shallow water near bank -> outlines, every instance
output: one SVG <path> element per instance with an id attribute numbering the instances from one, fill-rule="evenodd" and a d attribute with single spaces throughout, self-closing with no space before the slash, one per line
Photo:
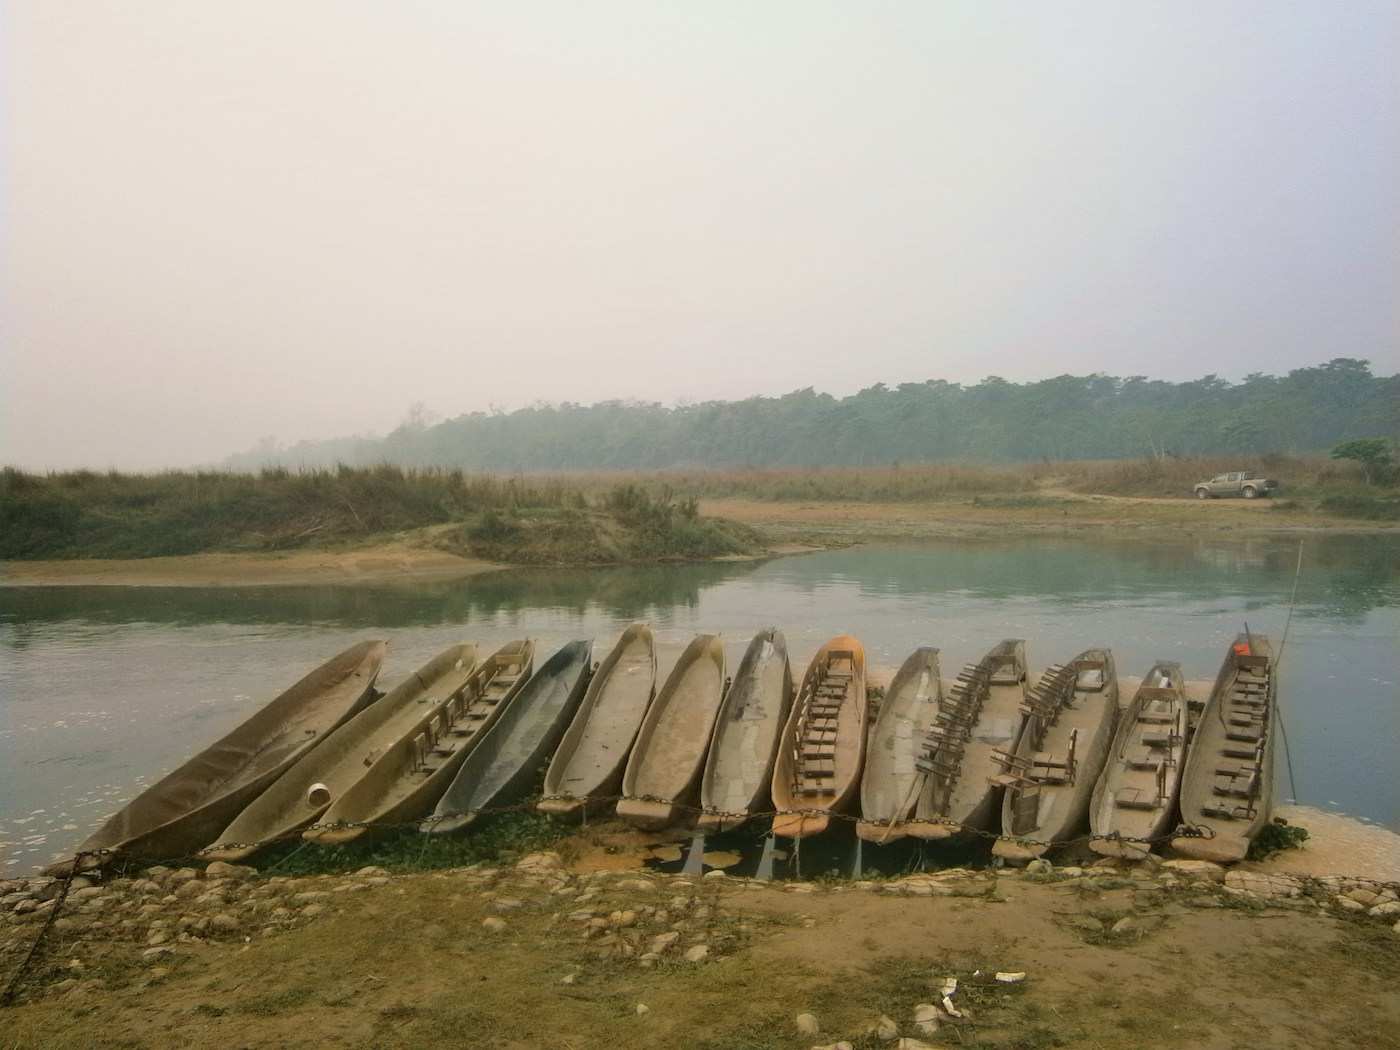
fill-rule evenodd
<path id="1" fill-rule="evenodd" d="M 828 636 L 851 632 L 863 641 L 871 665 L 886 676 L 919 645 L 940 647 L 945 677 L 1005 637 L 1025 638 L 1033 670 L 1093 646 L 1111 646 L 1120 674 L 1138 677 L 1158 659 L 1178 660 L 1191 680 L 1212 680 L 1229 643 L 1245 627 L 1281 642 L 1280 699 L 1287 739 L 1277 764 L 1277 797 L 1400 831 L 1400 536 L 1311 536 L 1301 542 L 1295 537 L 1143 536 L 994 540 L 868 546 L 746 563 L 513 572 L 449 581 L 327 587 L 229 588 L 8 588 L 0 599 L 0 846 L 5 874 L 23 873 L 71 850 L 126 799 L 235 726 L 313 667 L 360 637 L 386 637 L 391 651 L 378 685 L 386 690 L 451 643 L 475 640 L 485 651 L 525 634 L 536 639 L 541 660 L 573 638 L 592 637 L 598 660 L 629 622 L 647 619 L 656 633 L 662 676 L 696 632 L 720 632 L 732 669 L 755 631 L 773 623 L 787 634 L 795 673 Z"/>

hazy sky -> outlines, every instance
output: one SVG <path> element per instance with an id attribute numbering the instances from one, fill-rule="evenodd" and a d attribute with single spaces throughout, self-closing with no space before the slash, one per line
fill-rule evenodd
<path id="1" fill-rule="evenodd" d="M 1378 375 L 1400 371 L 1400 5 L 1391 0 L 1095 2 L 589 2 L 355 0 L 2 0 L 0 25 L 0 461 L 26 468 L 150 469 L 213 462 L 271 436 L 282 442 L 393 430 L 417 401 L 437 416 L 558 401 L 736 399 L 811 387 L 840 396 L 879 382 L 1013 380 L 1098 372 L 1176 380 L 1283 373 L 1341 356 L 1367 358 Z"/>

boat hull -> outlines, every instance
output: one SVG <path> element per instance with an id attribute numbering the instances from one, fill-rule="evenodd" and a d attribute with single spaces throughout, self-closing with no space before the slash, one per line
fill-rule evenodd
<path id="1" fill-rule="evenodd" d="M 885 843 L 905 837 L 904 826 L 916 804 L 928 774 L 916 768 L 916 755 L 926 733 L 932 726 L 942 698 L 938 648 L 921 647 L 905 660 L 889 687 L 870 732 L 861 784 L 861 820 L 856 823 L 856 836 L 868 842 Z"/>
<path id="2" fill-rule="evenodd" d="M 480 811 L 507 806 L 522 800 L 530 791 L 541 766 L 553 752 L 578 707 L 589 680 L 592 641 L 580 640 L 565 645 L 532 675 L 516 698 L 465 759 L 454 780 L 421 830 L 431 834 L 441 834 L 465 828 L 475 821 Z"/>
<path id="3" fill-rule="evenodd" d="M 373 704 L 345 722 L 248 805 L 201 856 L 209 860 L 237 861 L 246 859 L 274 841 L 291 836 L 313 823 L 364 775 L 375 757 L 412 731 L 425 717 L 460 693 L 476 664 L 476 646 L 464 643 L 446 649 Z"/>
<path id="4" fill-rule="evenodd" d="M 1003 788 L 989 781 L 1001 771 L 997 753 L 1016 748 L 1023 722 L 1020 706 L 1026 695 L 1026 665 L 1024 640 L 1008 638 L 994 647 L 975 664 L 964 668 L 948 692 L 936 718 L 938 726 L 920 760 L 928 773 L 912 817 L 904 828 L 908 835 L 928 840 L 942 840 L 995 831 L 999 826 Z M 935 747 L 931 742 L 936 735 L 940 741 Z"/>
<path id="5" fill-rule="evenodd" d="M 415 823 L 429 813 L 452 781 L 465 758 L 511 702 L 529 676 L 533 658 L 533 641 L 523 639 L 511 642 L 477 664 L 457 698 L 424 717 L 414 729 L 377 756 L 362 777 L 328 808 L 320 823 L 304 831 L 303 838 L 326 846 L 342 844 L 407 823 Z"/>
<path id="6" fill-rule="evenodd" d="M 1105 648 L 1082 652 L 1064 668 L 1065 691 L 1050 705 L 1031 705 L 1015 754 L 1014 775 L 1007 775 L 1001 811 L 1001 836 L 993 845 L 993 855 L 1014 863 L 1024 863 L 1043 855 L 1050 848 L 1068 842 L 1087 826 L 1091 798 L 1101 776 L 1117 726 L 1119 707 L 1119 693 L 1112 653 Z"/>
<path id="7" fill-rule="evenodd" d="M 701 783 L 699 831 L 720 832 L 736 830 L 771 802 L 771 782 L 778 738 L 791 711 L 794 689 L 785 636 L 778 628 L 768 628 L 756 634 L 747 649 L 722 704 L 709 750 Z"/>
<path id="8" fill-rule="evenodd" d="M 1269 819 L 1272 804 L 1276 689 L 1273 647 L 1268 637 L 1241 633 L 1227 653 L 1188 746 L 1182 777 L 1180 805 L 1182 827 L 1199 834 L 1179 834 L 1172 839 L 1172 850 L 1183 857 L 1229 863 L 1244 859 L 1255 836 Z"/>
<path id="9" fill-rule="evenodd" d="M 626 629 L 599 667 L 545 774 L 544 796 L 537 805 L 537 810 L 566 820 L 579 821 L 590 811 L 595 812 L 619 791 L 628 756 L 655 691 L 656 665 L 653 635 L 647 625 L 637 622 Z"/>
<path id="10" fill-rule="evenodd" d="M 1101 855 L 1126 859 L 1142 859 L 1173 829 L 1185 752 L 1188 706 L 1184 677 L 1177 662 L 1157 662 L 1144 678 L 1122 716 L 1103 773 L 1095 789 L 1090 808 L 1090 848 Z"/>
<path id="11" fill-rule="evenodd" d="M 866 732 L 865 652 L 859 641 L 850 635 L 832 637 L 812 657 L 780 740 L 770 789 L 776 812 L 771 829 L 775 836 L 800 838 L 821 833 L 828 828 L 833 814 L 843 813 L 857 796 L 864 759 Z"/>
<path id="12" fill-rule="evenodd" d="M 693 809 L 718 710 L 724 696 L 725 652 L 717 635 L 697 635 L 685 649 L 645 715 L 625 770 L 616 814 L 642 830 L 659 830 Z"/>
<path id="13" fill-rule="evenodd" d="M 143 791 L 79 847 L 78 867 L 99 867 L 115 855 L 155 859 L 188 858 L 211 843 L 240 811 L 336 728 L 375 698 L 373 687 L 387 648 L 383 640 L 367 640 L 352 646 L 305 676 L 227 735 Z M 50 870 L 69 870 L 71 861 Z"/>

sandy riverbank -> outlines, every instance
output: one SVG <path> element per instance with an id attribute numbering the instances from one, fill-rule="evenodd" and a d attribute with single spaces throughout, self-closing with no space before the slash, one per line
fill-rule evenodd
<path id="1" fill-rule="evenodd" d="M 1081 534 L 1087 531 L 1271 533 L 1304 535 L 1325 532 L 1395 534 L 1395 526 L 1333 518 L 1316 512 L 1276 512 L 1271 501 L 1209 501 L 1088 496 L 1042 486 L 1032 506 L 989 506 L 974 500 L 905 503 L 706 500 L 701 512 L 752 526 L 769 536 L 769 554 L 784 554 L 870 540 L 908 540 L 987 536 Z M 508 566 L 447 553 L 432 546 L 433 527 L 355 550 L 193 555 L 132 560 L 0 561 L 0 586 L 124 586 L 199 587 L 348 584 L 395 579 L 453 578 L 500 570 Z"/>
<path id="2" fill-rule="evenodd" d="M 201 587 L 346 584 L 388 580 L 447 579 L 500 570 L 503 566 L 414 545 L 405 541 L 396 541 L 359 550 L 339 552 L 298 551 L 275 554 L 210 554 L 130 560 L 16 561 L 0 562 L 0 586 L 122 586 Z"/>

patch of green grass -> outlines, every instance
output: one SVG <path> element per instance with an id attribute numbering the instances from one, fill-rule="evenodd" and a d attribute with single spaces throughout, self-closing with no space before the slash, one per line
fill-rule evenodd
<path id="1" fill-rule="evenodd" d="M 1130 911 L 1115 909 L 1090 909 L 1084 913 L 1098 922 L 1097 927 L 1086 924 L 1076 927 L 1078 934 L 1084 943 L 1100 947 L 1121 948 L 1137 943 L 1140 938 L 1140 930 L 1136 928 L 1126 929 L 1116 929 L 1117 924 L 1132 915 Z"/>
<path id="2" fill-rule="evenodd" d="M 1400 981 L 1400 939 L 1388 924 L 1380 923 L 1363 915 L 1346 913 L 1332 950 L 1349 964 L 1365 970 L 1387 981 Z"/>
<path id="3" fill-rule="evenodd" d="M 1250 845 L 1246 859 L 1253 861 L 1263 860 L 1285 850 L 1300 848 L 1309 836 L 1308 830 L 1299 826 L 1292 825 L 1283 817 L 1274 817 L 1272 821 L 1263 827 Z"/>
<path id="4" fill-rule="evenodd" d="M 316 994 L 316 989 L 309 987 L 287 987 L 269 994 L 250 998 L 237 1004 L 234 1008 L 237 1012 L 262 1016 L 272 1016 L 301 1006 L 310 1001 Z"/>
<path id="5" fill-rule="evenodd" d="M 567 832 L 547 816 L 529 810 L 503 813 L 459 833 L 428 835 L 412 830 L 402 830 L 367 840 L 327 847 L 301 842 L 285 844 L 267 857 L 262 867 L 267 874 L 288 875 L 346 874 L 367 866 L 379 866 L 395 872 L 423 871 L 506 862 L 521 853 L 538 852 L 555 844 Z"/>

